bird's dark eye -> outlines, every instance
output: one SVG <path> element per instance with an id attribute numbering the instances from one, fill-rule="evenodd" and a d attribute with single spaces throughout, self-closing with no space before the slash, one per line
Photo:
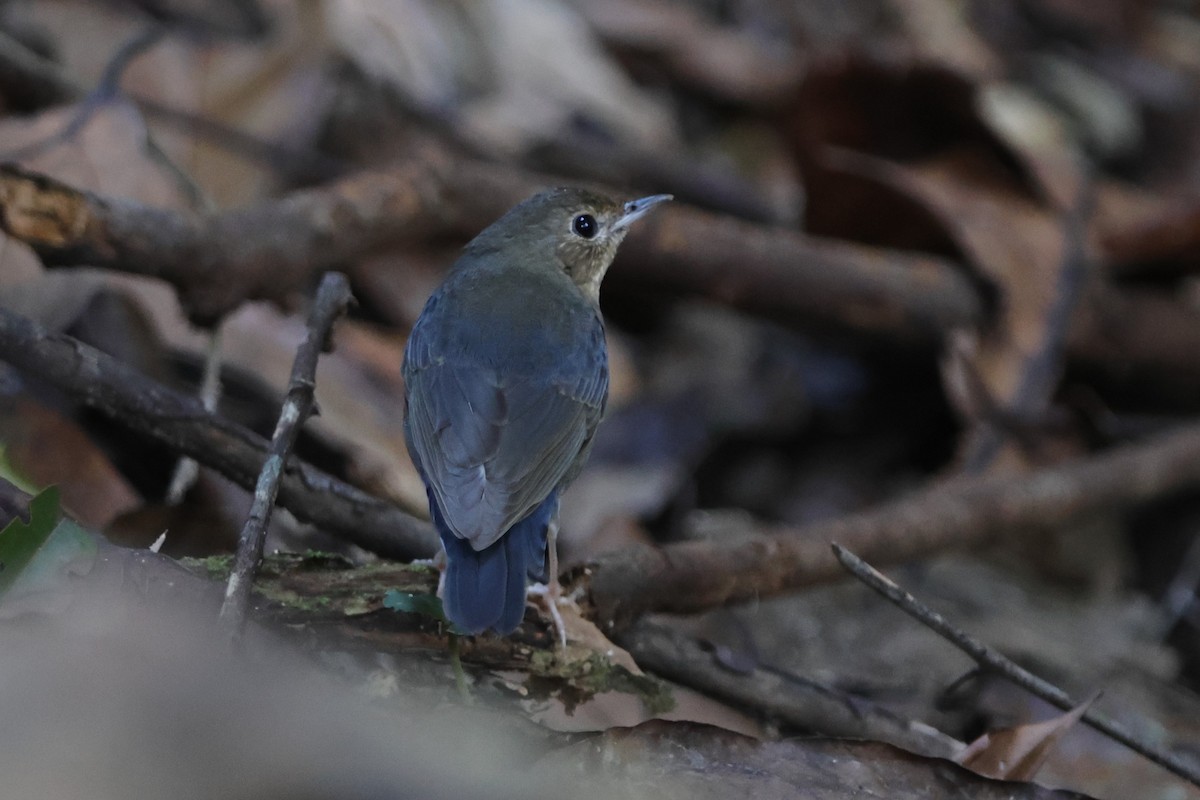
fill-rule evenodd
<path id="1" fill-rule="evenodd" d="M 572 226 L 573 232 L 585 239 L 591 239 L 597 234 L 597 226 L 595 218 L 589 214 L 579 214 L 573 219 Z"/>

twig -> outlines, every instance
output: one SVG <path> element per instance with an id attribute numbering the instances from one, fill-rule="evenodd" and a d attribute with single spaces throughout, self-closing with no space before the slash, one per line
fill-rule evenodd
<path id="1" fill-rule="evenodd" d="M 138 32 L 119 47 L 106 66 L 95 88 L 85 96 L 62 128 L 46 137 L 16 149 L 0 154 L 0 160 L 11 161 L 30 159 L 63 142 L 71 141 L 84 128 L 99 109 L 117 98 L 121 77 L 132 61 L 160 42 L 166 32 L 159 24 L 152 24 Z"/>
<path id="2" fill-rule="evenodd" d="M 242 158 L 264 164 L 277 171 L 285 172 L 292 181 L 304 185 L 328 181 L 345 175 L 351 169 L 347 162 L 311 147 L 295 146 L 282 142 L 270 141 L 238 129 L 218 120 L 174 107 L 134 91 L 125 94 L 145 115 L 161 123 L 203 140 Z"/>
<path id="3" fill-rule="evenodd" d="M 957 403 L 963 415 L 976 424 L 977 428 L 971 435 L 961 469 L 966 474 L 984 473 L 1005 440 L 1011 441 L 1034 465 L 1044 460 L 1036 457 L 1053 425 L 1057 422 L 1046 410 L 1033 414 L 1026 414 L 1004 407 L 993 394 L 973 357 L 977 342 L 973 333 L 955 330 L 947 339 L 943 359 L 943 380 L 947 390 L 961 396 Z"/>
<path id="4" fill-rule="evenodd" d="M 343 161 L 311 148 L 293 147 L 280 143 L 267 141 L 211 118 L 179 109 L 134 91 L 128 91 L 123 94 L 148 116 L 241 156 L 268 164 L 277 169 L 286 169 L 306 183 L 329 180 L 348 171 Z M 7 96 L 19 88 L 31 96 L 34 105 L 40 107 L 78 100 L 87 96 L 87 89 L 58 64 L 31 50 L 18 40 L 0 30 L 0 85 L 12 84 L 6 91 Z M 155 157 L 170 171 L 177 173 L 180 169 L 160 152 L 154 152 Z M 162 151 L 152 139 L 148 145 L 154 151 Z M 189 186 L 185 188 L 190 195 L 195 193 Z"/>
<path id="5" fill-rule="evenodd" d="M 240 635 L 244 627 L 253 580 L 264 551 L 267 528 L 274 507 L 285 465 L 289 458 L 301 426 L 313 409 L 316 367 L 320 352 L 328 348 L 333 322 L 344 312 L 351 299 L 348 281 L 343 274 L 332 272 L 326 274 L 319 286 L 308 321 L 307 334 L 294 359 L 287 391 L 272 439 L 254 491 L 251 508 L 241 533 L 234 563 L 228 582 L 220 616 L 235 636 Z"/>
<path id="6" fill-rule="evenodd" d="M 126 199 L 100 197 L 14 166 L 0 167 L 0 225 L 12 235 L 32 245 L 47 266 L 82 263 L 160 278 L 175 286 L 186 313 L 198 324 L 209 325 L 251 299 L 283 302 L 309 285 L 316 273 L 406 235 L 436 236 L 451 224 L 437 174 L 446 166 L 433 157 L 395 169 L 354 176 L 322 189 L 302 191 L 263 206 L 196 218 L 167 209 L 151 208 Z M 459 212 L 469 209 L 473 202 L 492 202 L 480 198 L 454 205 Z"/>
<path id="7" fill-rule="evenodd" d="M 643 620 L 621 635 L 617 642 L 631 653 L 638 665 L 659 675 L 807 731 L 822 735 L 869 739 L 886 742 L 923 755 L 950 758 L 962 748 L 963 744 L 933 729 L 902 718 L 865 700 L 851 697 L 821 684 L 759 667 L 749 674 L 738 674 L 722 666 L 696 641 L 671 628 Z"/>
<path id="8" fill-rule="evenodd" d="M 178 453 L 189 455 L 247 489 L 253 489 L 267 452 L 267 443 L 257 434 L 221 416 L 206 412 L 197 399 L 174 392 L 122 363 L 65 335 L 51 335 L 21 316 L 0 307 L 0 359 L 61 390 L 73 398 Z M 436 537 L 428 524 L 293 457 L 283 473 L 278 501 L 300 519 L 385 557 L 404 559 L 429 557 L 437 550 Z"/>
<path id="9" fill-rule="evenodd" d="M 632 547 L 600 557 L 588 567 L 587 589 L 601 625 L 621 627 L 647 611 L 695 612 L 740 601 L 773 596 L 837 578 L 842 570 L 826 544 L 837 540 L 877 562 L 900 563 L 939 551 L 983 545 L 1006 533 L 1035 531 L 1066 525 L 1096 513 L 1129 507 L 1186 487 L 1200 485 L 1200 424 L 1192 424 L 1152 437 L 1138 444 L 1122 446 L 1085 458 L 1015 476 L 959 477 L 869 510 L 803 526 L 769 525 L 738 518 L 722 525 L 706 526 L 706 539 L 654 547 Z"/>
<path id="10" fill-rule="evenodd" d="M 1052 396 L 1064 366 L 1067 341 L 1074 312 L 1081 302 L 1091 267 L 1087 251 L 1087 229 L 1094 211 L 1096 196 L 1095 184 L 1084 166 L 1084 178 L 1073 205 L 1062 218 L 1063 257 L 1058 269 L 1053 302 L 1046 312 L 1041 339 L 1037 347 L 1020 365 L 1019 384 L 1003 409 L 1005 417 L 1027 420 L 1045 419 Z M 989 419 L 984 417 L 978 434 L 970 440 L 969 447 L 962 460 L 964 472 L 981 474 L 998 456 L 1011 429 L 1006 429 L 1003 419 Z"/>
<path id="11" fill-rule="evenodd" d="M 1160 603 L 1163 607 L 1165 616 L 1159 634 L 1162 639 L 1168 636 L 1182 620 L 1195 620 L 1188 613 L 1195 607 L 1197 600 L 1196 590 L 1200 583 L 1200 535 L 1195 534 L 1167 588 L 1163 593 Z"/>
<path id="12" fill-rule="evenodd" d="M 210 413 L 216 413 L 223 388 L 220 378 L 221 372 L 221 359 L 222 327 L 217 326 L 209 334 L 198 396 L 205 410 Z M 164 496 L 168 505 L 178 505 L 194 484 L 199 474 L 198 464 L 194 459 L 184 456 L 178 461 Z"/>
<path id="13" fill-rule="evenodd" d="M 280 301 L 309 283 L 316 272 L 401 240 L 474 235 L 518 201 L 558 180 L 459 157 L 432 145 L 401 165 L 353 176 L 255 207 L 194 218 L 168 210 L 83 192 L 37 173 L 12 167 L 0 169 L 0 224 L 8 234 L 30 245 L 47 266 L 89 265 L 161 278 L 176 287 L 185 310 L 195 323 L 208 324 L 250 300 Z M 939 258 L 905 255 L 754 224 L 682 206 L 630 237 L 624 267 L 614 271 L 642 285 L 666 286 L 677 293 L 703 295 L 762 313 L 916 340 L 933 341 L 945 328 L 978 322 L 983 309 L 973 286 L 954 266 Z"/>
<path id="14" fill-rule="evenodd" d="M 0 79 L 20 84 L 25 79 L 33 85 L 29 93 L 44 104 L 81 100 L 68 122 L 59 132 L 0 157 L 15 160 L 33 157 L 50 147 L 69 140 L 79 133 L 99 108 L 118 99 L 121 75 L 134 58 L 158 42 L 165 30 L 161 26 L 153 25 L 139 33 L 120 48 L 105 69 L 103 76 L 94 89 L 87 91 L 58 65 L 34 52 L 12 37 L 0 31 Z M 195 180 L 168 155 L 146 127 L 144 134 L 144 146 L 148 154 L 170 177 L 194 206 L 211 212 L 212 206 Z M 144 102 L 134 96 L 134 102 Z"/>
<path id="15" fill-rule="evenodd" d="M 1003 677 L 1066 712 L 1073 709 L 1079 704 L 1056 686 L 1022 668 L 991 647 L 959 629 L 844 547 L 834 543 L 832 549 L 839 562 L 857 578 L 972 658 L 982 667 Z M 1200 787 L 1200 769 L 1138 736 L 1119 723 L 1090 708 L 1081 717 L 1085 723 L 1195 785 Z"/>
<path id="16" fill-rule="evenodd" d="M 0 168 L 0 228 L 31 246 L 47 266 L 87 265 L 153 276 L 173 284 L 190 319 L 204 326 L 251 300 L 284 301 L 309 285 L 317 273 L 397 242 L 472 236 L 521 199 L 559 179 L 458 156 L 430 144 L 399 165 L 351 176 L 253 207 L 197 217 L 80 191 L 42 175 L 12 167 Z M 609 277 L 611 286 L 704 297 L 752 312 L 801 324 L 875 336 L 876 340 L 932 342 L 952 328 L 978 325 L 985 311 L 976 289 L 955 265 L 938 257 L 908 255 L 751 223 L 679 205 L 655 217 L 631 235 Z M 1092 293 L 1072 324 L 1068 345 L 1070 356 L 1150 377 L 1168 376 L 1174 392 L 1200 386 L 1200 316 L 1183 306 L 1112 289 Z"/>

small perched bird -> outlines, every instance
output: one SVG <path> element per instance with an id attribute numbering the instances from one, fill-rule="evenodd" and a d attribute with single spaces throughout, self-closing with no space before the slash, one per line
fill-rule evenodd
<path id="1" fill-rule="evenodd" d="M 516 629 L 524 616 L 527 577 L 546 582 L 549 549 L 551 609 L 556 612 L 557 564 L 554 541 L 560 493 L 581 470 L 606 405 L 609 379 L 605 330 L 598 306 L 600 283 L 631 223 L 671 195 L 656 195 L 622 203 L 582 189 L 558 188 L 535 195 L 515 207 L 472 240 L 423 309 L 407 343 L 403 372 L 406 400 L 404 425 L 409 451 L 426 486 L 431 515 L 448 557 L 441 599 L 448 619 L 473 634 L 489 629 L 505 635 Z"/>

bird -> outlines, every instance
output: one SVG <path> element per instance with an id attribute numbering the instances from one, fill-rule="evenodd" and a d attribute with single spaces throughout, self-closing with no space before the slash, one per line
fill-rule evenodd
<path id="1" fill-rule="evenodd" d="M 543 191 L 518 204 L 469 242 L 424 306 L 407 340 L 402 371 L 405 397 L 404 430 L 409 452 L 426 489 L 430 514 L 447 557 L 441 590 L 445 618 L 467 633 L 511 634 L 523 621 L 528 580 L 546 582 L 560 639 L 565 645 L 565 631 L 557 612 L 557 518 L 560 496 L 584 466 L 608 399 L 609 375 L 605 326 L 599 308 L 600 284 L 631 224 L 672 195 L 658 194 L 623 202 L 585 189 L 565 187 Z"/>

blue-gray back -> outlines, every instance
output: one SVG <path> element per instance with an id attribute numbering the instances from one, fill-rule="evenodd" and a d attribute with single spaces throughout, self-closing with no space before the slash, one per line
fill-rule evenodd
<path id="1" fill-rule="evenodd" d="M 494 542 L 554 490 L 573 479 L 583 463 L 607 399 L 608 369 L 603 323 L 597 310 L 562 272 L 506 262 L 493 253 L 478 257 L 468 254 L 456 264 L 449 278 L 428 302 L 406 348 L 404 371 L 407 404 L 405 426 L 410 452 L 435 497 L 451 530 L 478 551 Z"/>

